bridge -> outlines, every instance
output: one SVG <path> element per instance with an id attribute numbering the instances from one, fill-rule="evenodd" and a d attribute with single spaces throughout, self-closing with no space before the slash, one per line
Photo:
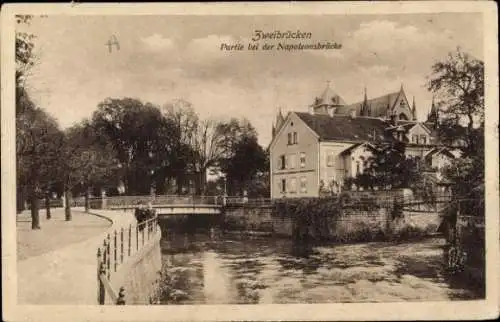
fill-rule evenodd
<path id="1" fill-rule="evenodd" d="M 156 204 L 152 206 L 160 217 L 164 216 L 179 215 L 197 214 L 202 215 L 217 215 L 221 214 L 221 210 L 222 206 L 220 205 L 201 204 L 197 205 L 183 204 Z M 114 210 L 118 210 L 133 211 L 138 205 L 130 205 L 128 206 L 112 206 L 108 209 Z"/>
<path id="2" fill-rule="evenodd" d="M 104 199 L 99 199 L 104 209 L 117 210 L 132 211 L 140 205 L 146 205 L 150 203 L 160 217 L 176 215 L 221 215 L 223 206 L 234 205 L 265 205 L 270 203 L 270 199 L 265 198 L 255 199 L 250 199 L 242 197 L 203 196 L 195 196 L 191 195 L 187 196 L 169 195 L 158 195 L 154 196 L 124 196 L 108 197 Z"/>

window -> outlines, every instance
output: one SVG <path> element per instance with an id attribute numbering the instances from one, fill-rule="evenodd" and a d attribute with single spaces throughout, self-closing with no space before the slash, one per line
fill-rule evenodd
<path id="1" fill-rule="evenodd" d="M 334 165 L 334 156 L 333 152 L 328 152 L 327 156 L 327 160 L 326 162 L 328 167 L 333 167 Z"/>
<path id="2" fill-rule="evenodd" d="M 296 178 L 291 178 L 289 188 L 289 192 L 292 193 L 296 193 L 297 191 L 297 182 Z"/>
<path id="3" fill-rule="evenodd" d="M 300 167 L 303 168 L 305 167 L 306 161 L 306 156 L 304 152 L 301 152 L 300 155 Z"/>
<path id="4" fill-rule="evenodd" d="M 356 177 L 359 173 L 360 175 L 360 162 L 358 161 L 356 161 Z"/>
<path id="5" fill-rule="evenodd" d="M 281 170 L 286 168 L 286 160 L 285 155 L 280 155 L 278 163 L 278 169 L 282 169 Z"/>
<path id="6" fill-rule="evenodd" d="M 421 144 L 426 144 L 426 136 L 425 135 L 422 135 L 420 136 Z"/>
<path id="7" fill-rule="evenodd" d="M 291 145 L 292 143 L 292 133 L 288 133 L 288 145 Z"/>
<path id="8" fill-rule="evenodd" d="M 298 137 L 297 133 L 298 132 L 293 132 L 293 144 L 298 144 L 297 135 Z"/>
<path id="9" fill-rule="evenodd" d="M 287 192 L 286 191 L 286 179 L 281 179 L 281 184 L 280 191 L 283 193 Z"/>
<path id="10" fill-rule="evenodd" d="M 288 167 L 286 168 L 292 169 L 296 168 L 296 155 L 294 154 L 292 154 L 288 156 Z"/>
<path id="11" fill-rule="evenodd" d="M 412 135 L 412 143 L 418 143 L 418 135 Z"/>
<path id="12" fill-rule="evenodd" d="M 307 178 L 305 177 L 301 177 L 300 180 L 300 192 L 302 193 L 306 193 L 307 191 Z"/>

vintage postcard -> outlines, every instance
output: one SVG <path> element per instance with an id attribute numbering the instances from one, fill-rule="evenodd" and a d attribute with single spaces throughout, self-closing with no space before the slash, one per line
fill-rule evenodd
<path id="1" fill-rule="evenodd" d="M 404 320 L 493 319 L 499 315 L 499 246 L 498 51 L 497 7 L 489 1 L 404 2 L 362 2 L 55 5 L 21 4 L 2 6 L 2 111 L 2 251 L 3 319 L 7 321 L 115 321 L 350 320 Z"/>

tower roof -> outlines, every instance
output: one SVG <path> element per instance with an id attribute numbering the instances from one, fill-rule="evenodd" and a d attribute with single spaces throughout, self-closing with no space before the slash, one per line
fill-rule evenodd
<path id="1" fill-rule="evenodd" d="M 335 92 L 333 90 L 330 85 L 330 82 L 327 82 L 326 88 L 323 91 L 320 96 L 316 98 L 316 100 L 313 105 L 315 106 L 324 105 L 345 105 L 345 101 Z"/>

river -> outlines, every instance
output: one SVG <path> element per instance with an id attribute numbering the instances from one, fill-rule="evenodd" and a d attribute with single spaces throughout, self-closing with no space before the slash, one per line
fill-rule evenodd
<path id="1" fill-rule="evenodd" d="M 161 304 L 242 304 L 360 302 L 425 301 L 480 299 L 485 295 L 450 275 L 445 271 L 443 255 L 444 238 L 432 238 L 405 243 L 380 242 L 337 245 L 320 245 L 297 248 L 290 240 L 259 237 L 243 237 L 238 234 L 228 235 L 192 234 L 180 234 L 169 232 L 163 236 L 161 243 L 164 278 Z"/>

